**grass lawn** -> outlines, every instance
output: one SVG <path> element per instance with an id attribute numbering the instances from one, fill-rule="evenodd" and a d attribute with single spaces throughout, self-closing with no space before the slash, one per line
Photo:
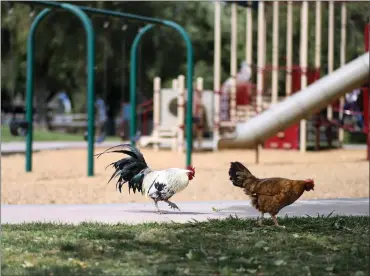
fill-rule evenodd
<path id="1" fill-rule="evenodd" d="M 274 227 L 269 219 L 264 227 L 256 227 L 256 220 L 245 220 L 234 218 L 199 223 L 175 224 L 151 224 L 131 225 L 119 224 L 112 226 L 101 224 L 85 223 L 77 226 L 39 223 L 34 224 L 2 225 L 2 275 L 217 275 L 357 275 L 366 275 L 369 268 L 369 217 L 333 217 L 281 218 L 279 222 L 287 227 L 283 229 Z"/>
<path id="2" fill-rule="evenodd" d="M 34 141 L 83 141 L 83 135 L 81 134 L 72 134 L 56 132 L 47 131 L 35 130 L 34 128 Z M 8 126 L 1 126 L 1 138 L 2 142 L 16 142 L 23 141 L 26 139 L 23 137 L 17 137 L 10 135 L 10 131 Z M 118 141 L 121 139 L 118 137 L 107 137 L 106 140 L 111 141 Z"/>
<path id="3" fill-rule="evenodd" d="M 367 140 L 367 134 L 363 133 L 350 133 L 347 131 L 345 131 L 344 134 L 344 143 L 347 144 L 366 144 Z"/>

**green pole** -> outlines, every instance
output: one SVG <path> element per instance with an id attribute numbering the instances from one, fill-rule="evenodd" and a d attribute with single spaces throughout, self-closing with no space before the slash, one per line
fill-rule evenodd
<path id="1" fill-rule="evenodd" d="M 33 135 L 33 103 L 34 81 L 34 71 L 33 73 L 34 65 L 34 43 L 36 30 L 39 24 L 44 17 L 50 12 L 50 8 L 46 8 L 39 13 L 33 21 L 30 30 L 28 37 L 27 44 L 27 60 L 26 83 L 26 118 L 28 125 L 28 132 L 26 138 L 26 172 L 32 172 L 32 157 Z"/>
<path id="2" fill-rule="evenodd" d="M 87 90 L 88 98 L 87 96 L 88 104 L 88 165 L 87 172 L 88 176 L 94 176 L 94 154 L 95 120 L 95 93 L 94 89 L 95 75 L 94 69 L 95 65 L 95 39 L 93 26 L 90 19 L 82 9 L 76 6 L 70 4 L 66 4 L 62 3 L 60 6 L 65 9 L 70 11 L 80 19 L 83 24 L 86 33 L 87 53 Z"/>
<path id="3" fill-rule="evenodd" d="M 137 96 L 136 92 L 137 76 L 137 49 L 139 45 L 141 39 L 144 34 L 152 28 L 154 27 L 151 23 L 142 28 L 135 37 L 135 38 L 131 47 L 130 58 L 130 106 L 131 110 L 130 133 L 130 139 L 131 145 L 135 146 L 135 141 L 134 139 L 136 135 L 136 112 Z"/>
<path id="4" fill-rule="evenodd" d="M 80 8 L 73 5 L 54 3 L 58 6 L 71 12 L 79 18 L 83 24 L 87 37 L 87 57 L 88 69 L 87 75 L 88 111 L 88 176 L 94 176 L 94 151 L 95 111 L 94 104 L 95 100 L 94 85 L 95 48 L 94 33 L 92 23 L 88 17 Z M 33 88 L 34 74 L 33 70 L 34 64 L 34 44 L 35 32 L 40 22 L 51 9 L 44 9 L 33 21 L 28 38 L 27 47 L 27 71 L 26 112 L 26 118 L 29 125 L 29 129 L 26 140 L 26 172 L 32 171 L 32 153 L 33 131 L 33 96 L 34 86 Z"/>
<path id="5" fill-rule="evenodd" d="M 186 127 L 186 139 L 187 143 L 186 154 L 186 166 L 190 166 L 192 162 L 193 138 L 192 127 L 193 119 L 192 121 L 193 111 L 193 49 L 191 41 L 188 35 L 182 26 L 174 22 L 170 21 L 164 20 L 164 24 L 178 31 L 182 37 L 185 42 L 187 50 L 187 74 L 186 78 L 188 98 L 187 99 Z"/>
<path id="6" fill-rule="evenodd" d="M 181 26 L 174 22 L 165 20 L 161 23 L 176 30 L 180 33 L 185 42 L 187 49 L 187 85 L 188 99 L 187 103 L 186 126 L 186 139 L 187 143 L 186 154 L 186 164 L 187 166 L 191 165 L 192 161 L 193 140 L 192 131 L 193 97 L 193 50 L 191 41 L 187 33 Z M 134 138 L 136 134 L 136 88 L 137 54 L 137 48 L 141 39 L 146 32 L 151 29 L 153 25 L 147 25 L 139 31 L 135 38 L 131 48 L 130 67 L 131 65 L 130 78 L 130 99 L 131 111 L 130 132 L 130 136 L 131 144 L 135 145 Z"/>
<path id="7" fill-rule="evenodd" d="M 193 143 L 192 130 L 192 116 L 193 88 L 192 84 L 193 78 L 193 50 L 190 38 L 181 26 L 174 22 L 155 18 L 108 10 L 91 8 L 89 7 L 79 6 L 80 9 L 84 11 L 89 12 L 123 18 L 131 19 L 156 24 L 161 24 L 172 28 L 179 32 L 184 40 L 187 48 L 187 77 L 188 97 L 186 121 L 186 139 L 187 143 L 186 162 L 187 166 L 191 164 L 192 147 Z M 130 76 L 130 96 L 134 95 L 131 99 L 131 123 L 133 124 L 130 128 L 130 139 L 132 144 L 134 144 L 133 138 L 136 134 L 136 62 L 136 54 L 134 53 L 131 57 L 133 56 L 134 60 L 133 66 L 135 66 L 135 74 Z M 56 2 L 46 1 L 32 1 L 32 3 L 52 6 L 57 7 L 63 6 Z M 144 33 L 136 35 L 139 36 L 137 44 L 138 44 L 143 34 L 150 28 L 148 27 Z"/>

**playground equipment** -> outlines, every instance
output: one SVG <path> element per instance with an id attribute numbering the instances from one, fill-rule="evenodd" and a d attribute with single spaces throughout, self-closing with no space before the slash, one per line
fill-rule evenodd
<path id="1" fill-rule="evenodd" d="M 87 44 L 87 82 L 88 104 L 88 157 L 88 176 L 93 176 L 94 172 L 94 133 L 95 115 L 94 104 L 95 100 L 94 87 L 94 72 L 95 60 L 94 53 L 95 49 L 94 45 L 94 30 L 90 20 L 84 11 L 88 12 L 133 20 L 142 21 L 147 23 L 164 25 L 174 29 L 180 33 L 186 44 L 187 48 L 187 60 L 188 64 L 187 79 L 189 88 L 188 91 L 188 114 L 186 123 L 187 129 L 191 129 L 192 99 L 193 96 L 191 84 L 193 75 L 193 55 L 191 42 L 187 34 L 183 28 L 176 23 L 171 21 L 107 10 L 91 8 L 82 6 L 77 6 L 60 2 L 40 1 L 31 1 L 27 2 L 18 2 L 25 4 L 37 4 L 62 9 L 69 11 L 78 17 L 83 24 L 87 36 L 86 40 Z M 36 16 L 31 26 L 28 38 L 27 49 L 27 90 L 26 95 L 27 113 L 26 113 L 28 128 L 26 143 L 26 172 L 32 171 L 32 154 L 33 132 L 33 111 L 32 107 L 33 97 L 33 87 L 34 75 L 33 71 L 34 61 L 34 52 L 35 32 L 40 22 L 50 13 L 51 9 L 46 8 Z M 131 106 L 136 107 L 136 96 L 135 92 L 136 84 L 136 67 L 137 47 L 140 40 L 144 33 L 154 25 L 148 25 L 139 32 L 134 41 L 131 51 L 131 66 L 132 66 L 130 82 L 131 87 L 130 92 Z M 136 141 L 136 114 L 133 110 L 131 121 L 131 142 L 133 145 Z M 192 147 L 187 147 L 186 162 L 187 166 L 191 164 L 191 159 Z M 187 144 L 192 145 L 192 135 L 188 131 L 187 140 Z"/>
<path id="2" fill-rule="evenodd" d="M 344 95 L 348 92 L 362 85 L 367 80 L 369 73 L 369 53 L 366 53 L 353 61 L 340 68 L 331 74 L 324 77 L 297 93 L 287 98 L 282 102 L 271 107 L 260 115 L 253 118 L 245 123 L 237 125 L 236 136 L 232 139 L 222 139 L 218 142 L 220 147 L 253 147 L 261 143 L 267 138 L 290 126 L 296 122 L 316 112 L 334 100 Z"/>
<path id="3" fill-rule="evenodd" d="M 269 2 L 261 1 L 253 6 L 258 8 L 258 48 L 257 65 L 252 64 L 252 44 L 253 40 L 252 23 L 252 7 L 247 5 L 246 52 L 246 61 L 238 74 L 236 68 L 236 33 L 237 20 L 236 3 L 231 3 L 231 60 L 230 77 L 221 87 L 221 22 L 221 6 L 220 2 L 215 2 L 214 98 L 210 113 L 214 120 L 209 124 L 213 130 L 213 148 L 217 149 L 218 145 L 237 146 L 257 146 L 252 143 L 243 143 L 238 140 L 240 126 L 286 99 L 318 81 L 321 73 L 321 18 L 322 4 L 319 0 L 315 2 L 315 62 L 313 67 L 308 67 L 308 11 L 309 5 L 308 1 L 299 2 L 287 1 L 287 28 L 286 37 L 287 45 L 285 66 L 279 65 L 278 47 L 279 43 L 279 7 L 280 3 L 276 1 L 272 3 L 273 15 L 272 64 L 266 64 L 266 28 L 265 9 Z M 344 113 L 349 113 L 344 108 L 343 90 L 337 98 L 338 93 L 331 97 L 332 101 L 327 103 L 327 109 L 324 116 L 320 115 L 320 110 L 315 109 L 314 113 L 308 112 L 298 124 L 297 120 L 285 128 L 263 137 L 256 145 L 262 145 L 266 148 L 291 149 L 300 149 L 303 153 L 310 144 L 315 144 L 317 149 L 320 147 L 320 142 L 327 142 L 330 147 L 334 144 L 340 146 L 343 140 L 343 130 L 352 130 L 340 123 Z M 298 6 L 301 10 L 301 31 L 300 60 L 299 64 L 293 64 L 293 4 Z M 329 6 L 328 59 L 328 74 L 333 73 L 334 33 L 334 4 L 330 1 Z M 341 2 L 341 29 L 340 58 L 341 66 L 346 65 L 346 2 Z M 279 95 L 278 80 L 282 73 L 285 74 L 285 95 Z M 154 136 L 142 139 L 144 145 L 148 145 L 148 141 Z M 364 115 L 367 114 L 368 105 L 364 105 Z M 172 137 L 176 136 L 176 128 L 173 128 Z M 256 74 L 256 85 L 252 82 Z M 363 83 L 357 83 L 358 87 L 352 87 L 357 89 Z M 207 101 L 205 108 L 210 107 Z M 315 116 L 309 118 L 309 113 Z M 175 122 L 168 124 L 174 126 Z M 166 93 L 161 90 L 161 95 Z M 365 99 L 367 94 L 363 92 Z M 362 131 L 367 132 L 366 127 Z M 168 103 L 163 103 L 165 107 Z"/>
<path id="4" fill-rule="evenodd" d="M 292 1 L 287 1 L 286 63 L 285 67 L 279 66 L 278 48 L 279 44 L 279 1 L 270 2 L 264 1 L 258 1 L 258 17 L 257 38 L 258 44 L 257 65 L 252 64 L 252 56 L 253 30 L 252 25 L 253 7 L 246 5 L 247 22 L 246 31 L 246 63 L 256 74 L 256 92 L 252 91 L 254 83 L 244 84 L 247 88 L 237 85 L 236 67 L 237 47 L 237 16 L 236 3 L 231 3 L 231 52 L 230 85 L 226 92 L 228 104 L 227 117 L 221 105 L 226 101 L 223 97 L 225 93 L 220 85 L 221 59 L 221 6 L 220 2 L 215 2 L 214 71 L 214 134 L 213 138 L 215 151 L 219 146 L 236 147 L 256 147 L 257 151 L 262 144 L 265 148 L 298 149 L 302 152 L 306 151 L 308 139 L 318 144 L 320 140 L 320 131 L 324 131 L 324 136 L 330 147 L 336 142 L 339 147 L 343 141 L 343 126 L 334 123 L 343 119 L 344 109 L 344 95 L 351 88 L 358 88 L 365 83 L 366 79 L 362 78 L 360 82 L 353 82 L 358 86 L 343 86 L 343 90 L 324 91 L 325 85 L 313 86 L 322 89 L 315 94 L 319 100 L 309 99 L 316 104 L 314 111 L 319 112 L 318 106 L 326 109 L 325 124 L 308 116 L 317 114 L 305 107 L 311 103 L 301 103 L 306 113 L 299 116 L 298 111 L 284 109 L 285 115 L 279 113 L 282 118 L 258 119 L 259 129 L 252 122 L 274 110 L 279 101 L 284 100 L 290 102 L 289 97 L 300 90 L 305 91 L 306 87 L 319 81 L 321 68 L 321 21 L 322 1 L 315 1 L 315 68 L 309 68 L 307 60 L 308 52 L 308 15 L 309 1 L 296 2 Z M 293 64 L 293 4 L 301 8 L 300 40 L 300 61 L 299 66 Z M 334 70 L 334 2 L 329 0 L 328 51 L 328 77 Z M 272 4 L 273 35 L 272 40 L 272 65 L 266 64 L 266 26 L 265 9 Z M 346 25 L 347 17 L 346 2 L 341 2 L 341 25 L 340 60 L 342 68 L 346 63 Z M 279 97 L 278 84 L 280 70 L 285 70 L 285 97 Z M 238 99 L 238 94 L 242 94 L 243 88 L 249 99 L 244 102 Z M 332 93 L 329 102 L 325 101 L 326 105 L 321 104 L 325 93 Z M 272 119 L 285 122 L 285 116 L 289 118 L 289 123 L 271 123 Z M 238 116 L 242 107 L 246 110 L 243 116 Z M 256 127 L 256 129 L 246 129 L 244 125 Z M 368 69 L 359 67 L 363 74 Z M 368 109 L 368 105 L 364 105 L 364 113 Z M 302 118 L 299 123 L 294 117 Z M 301 100 L 309 100 L 306 98 L 297 97 Z M 329 83 L 330 79 L 324 79 Z"/>
<path id="5" fill-rule="evenodd" d="M 178 78 L 173 80 L 171 89 L 161 88 L 161 79 L 158 77 L 154 78 L 153 85 L 153 94 L 152 109 L 148 108 L 151 102 L 146 102 L 144 103 L 147 108 L 146 111 L 153 111 L 153 130 L 151 135 L 140 137 L 139 144 L 144 147 L 152 144 L 157 151 L 161 145 L 169 145 L 173 151 L 183 152 L 185 148 L 184 141 L 185 104 L 187 101 L 184 76 L 179 74 Z M 195 130 L 191 132 L 193 136 L 194 131 L 197 139 L 198 148 L 201 148 L 203 140 L 203 134 L 205 127 L 204 117 L 205 107 L 203 100 L 203 79 L 199 77 L 196 80 L 195 91 L 196 91 L 193 104 L 194 106 L 192 119 L 195 125 Z M 211 95 L 211 90 L 207 93 Z M 145 125 L 146 121 L 141 123 Z"/>

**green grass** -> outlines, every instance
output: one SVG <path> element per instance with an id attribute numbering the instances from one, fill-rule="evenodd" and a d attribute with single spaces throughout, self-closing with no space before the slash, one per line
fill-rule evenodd
<path id="1" fill-rule="evenodd" d="M 34 141 L 84 141 L 83 138 L 83 134 L 72 134 L 56 132 L 37 130 L 36 128 L 34 131 Z M 23 137 L 16 137 L 11 135 L 10 131 L 8 126 L 1 126 L 1 138 L 2 142 L 16 142 L 23 141 L 26 139 Z M 121 138 L 117 137 L 107 137 L 106 140 L 111 141 L 117 141 Z"/>
<path id="2" fill-rule="evenodd" d="M 102 224 L 84 223 L 77 226 L 39 223 L 32 224 L 2 225 L 2 275 L 150 275 L 316 275 L 366 275 L 369 268 L 369 217 L 319 217 L 283 218 L 279 220 L 286 228 L 275 228 L 269 220 L 264 227 L 258 227 L 255 220 L 245 220 L 234 218 L 198 223 L 176 224 L 106 225 Z"/>
<path id="3" fill-rule="evenodd" d="M 363 133 L 350 133 L 346 131 L 345 133 L 344 131 L 344 143 L 347 144 L 366 144 L 367 140 L 367 134 Z"/>

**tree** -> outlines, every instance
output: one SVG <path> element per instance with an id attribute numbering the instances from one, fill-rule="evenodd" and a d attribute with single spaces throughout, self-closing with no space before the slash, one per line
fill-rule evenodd
<path id="1" fill-rule="evenodd" d="M 85 34 L 82 26 L 78 19 L 70 13 L 62 11 L 56 11 L 51 13 L 39 27 L 36 38 L 35 83 L 35 106 L 41 122 L 45 120 L 45 102 L 62 88 L 71 96 L 74 111 L 82 111 L 86 105 L 86 56 Z M 213 77 L 213 44 L 214 4 L 210 1 L 197 2 L 193 1 L 152 2 L 146 1 L 137 2 L 105 1 L 86 2 L 77 2 L 77 4 L 173 20 L 183 26 L 191 38 L 194 50 L 195 77 L 203 76 L 205 89 L 212 89 Z M 111 117 L 117 114 L 122 100 L 128 101 L 129 81 L 128 75 L 130 70 L 129 57 L 131 44 L 139 28 L 145 25 L 144 23 L 94 15 L 90 15 L 96 34 L 96 79 L 95 88 L 97 93 L 106 94 Z M 181 74 L 186 74 L 186 49 L 182 39 L 174 30 L 163 26 L 157 26 L 142 39 L 139 79 L 138 87 L 145 98 L 152 98 L 152 81 L 155 76 L 161 76 L 163 87 L 170 87 L 171 80 Z M 34 17 L 29 16 L 38 13 L 44 7 L 2 1 L 2 35 L 9 32 L 11 38 L 10 51 L 2 51 L 2 90 L 10 99 L 17 94 L 25 95 L 26 47 L 28 31 Z M 366 3 L 347 3 L 348 11 L 347 61 L 352 59 L 363 52 L 363 42 L 364 24 L 368 21 L 369 7 Z M 230 70 L 230 5 L 224 5 L 222 9 L 222 80 L 227 80 Z M 245 7 L 238 6 L 238 65 L 244 60 L 245 34 Z M 298 4 L 294 8 L 293 63 L 299 64 L 300 18 L 300 8 Z M 281 4 L 279 31 L 281 38 L 279 42 L 280 65 L 284 65 L 285 50 L 286 6 Z M 326 75 L 327 49 L 327 9 L 324 2 L 322 18 L 322 73 Z M 272 21 L 272 8 L 268 4 L 266 8 L 267 31 L 266 62 L 270 64 L 272 38 L 270 28 Z M 313 66 L 314 18 L 314 5 L 310 3 L 309 32 L 309 64 Z M 339 67 L 340 23 L 340 5 L 335 8 L 336 17 L 335 42 L 335 67 Z M 254 32 L 253 61 L 257 62 L 257 15 L 255 11 L 253 19 Z M 284 86 L 285 80 L 284 75 L 280 74 L 280 84 Z M 104 28 L 105 22 L 109 22 L 109 27 Z"/>

